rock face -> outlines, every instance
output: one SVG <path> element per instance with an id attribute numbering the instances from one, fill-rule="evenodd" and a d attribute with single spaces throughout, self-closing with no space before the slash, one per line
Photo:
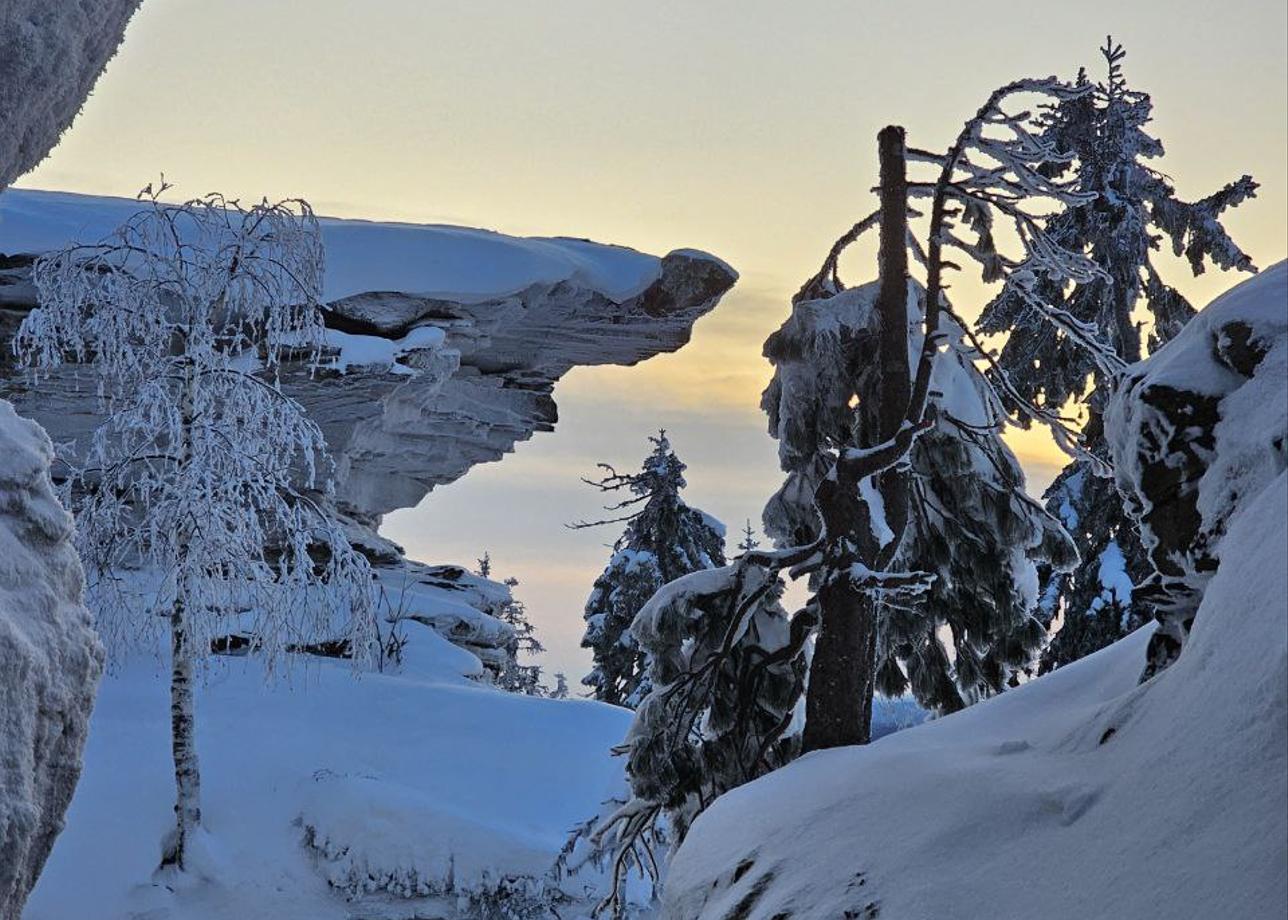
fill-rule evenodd
<path id="1" fill-rule="evenodd" d="M 88 721 L 101 669 L 102 651 L 81 601 L 82 572 L 70 539 L 72 522 L 52 495 L 48 473 L 53 454 L 49 440 L 38 425 L 17 417 L 10 403 L 0 402 L 0 920 L 16 920 L 43 867 L 79 778 Z M 80 109 L 106 63 L 115 52 L 139 0 L 81 0 L 75 3 L 49 3 L 44 0 L 0 0 L 0 193 L 45 157 Z"/>
<path id="2" fill-rule="evenodd" d="M 116 51 L 129 20 L 140 0 L 80 0 L 74 3 L 51 3 L 46 0 L 0 0 L 0 126 L 0 191 L 40 162 L 78 112 L 106 63 Z"/>
<path id="3" fill-rule="evenodd" d="M 58 834 L 81 771 L 81 755 L 104 656 L 82 602 L 83 575 L 71 541 L 72 521 L 53 495 L 48 472 L 54 454 L 49 439 L 35 422 L 18 417 L 10 404 L 0 399 L 0 841 L 0 919 L 16 920 Z"/>
<path id="4" fill-rule="evenodd" d="M 522 239 L 458 228 L 325 220 L 327 322 L 334 361 L 326 369 L 287 368 L 283 382 L 322 427 L 337 463 L 336 484 L 341 511 L 373 531 L 384 513 L 417 504 L 434 486 L 454 481 L 477 463 L 497 460 L 535 432 L 552 430 L 557 418 L 553 384 L 572 367 L 609 364 L 630 365 L 687 343 L 694 321 L 713 308 L 738 277 L 726 264 L 706 254 L 682 249 L 659 259 L 630 250 L 567 239 Z M 74 240 L 98 240 L 138 207 L 131 201 L 14 190 L 0 200 L 8 257 L 0 258 L 0 392 L 47 427 L 56 442 L 85 438 L 98 423 L 91 382 L 71 371 L 41 381 L 37 392 L 15 368 L 7 343 L 37 297 L 29 272 L 34 255 Z"/>
<path id="5" fill-rule="evenodd" d="M 1288 425 L 1282 391 L 1288 375 L 1288 263 L 1282 262 L 1220 296 L 1159 352 L 1131 368 L 1109 407 L 1105 426 L 1114 450 L 1118 486 L 1136 520 L 1154 572 L 1133 591 L 1133 601 L 1153 609 L 1160 625 L 1151 643 L 1145 678 L 1167 666 L 1180 654 L 1208 582 L 1217 568 L 1219 547 L 1230 517 L 1242 498 L 1259 490 L 1288 465 Z"/>

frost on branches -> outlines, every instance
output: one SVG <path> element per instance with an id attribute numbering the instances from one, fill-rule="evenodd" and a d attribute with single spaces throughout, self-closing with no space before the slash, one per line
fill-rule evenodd
<path id="1" fill-rule="evenodd" d="M 292 648 L 321 638 L 344 642 L 355 659 L 369 654 L 374 636 L 370 570 L 327 509 L 329 482 L 323 435 L 299 405 L 281 392 L 274 372 L 287 355 L 318 358 L 324 329 L 318 307 L 324 257 L 316 221 L 305 202 L 261 203 L 248 208 L 214 195 L 173 206 L 159 201 L 163 188 L 144 190 L 142 209 L 102 243 L 72 246 L 38 261 L 33 275 L 42 303 L 24 322 L 14 342 L 24 360 L 38 371 L 69 362 L 91 366 L 106 417 L 68 483 L 99 625 L 112 646 L 131 640 L 151 641 L 164 626 L 170 639 L 173 749 L 177 794 L 175 827 L 164 844 L 163 864 L 183 869 L 201 820 L 200 779 L 194 740 L 194 669 L 219 638 L 235 632 L 251 636 L 253 647 L 270 670 Z M 119 576 L 130 568 L 140 572 L 132 581 Z"/>
<path id="2" fill-rule="evenodd" d="M 648 692 L 646 655 L 630 632 L 631 622 L 659 588 L 685 574 L 724 565 L 725 528 L 712 517 L 686 504 L 679 494 L 685 486 L 684 465 L 674 453 L 664 431 L 649 439 L 654 448 L 637 474 L 620 474 L 607 464 L 600 464 L 606 475 L 598 481 L 586 481 L 605 493 L 625 492 L 630 496 L 608 507 L 607 511 L 623 513 L 605 520 L 571 525 L 579 528 L 626 522 L 626 529 L 613 546 L 614 554 L 594 585 L 584 612 L 586 627 L 581 646 L 593 650 L 594 668 L 581 682 L 592 689 L 595 698 L 616 705 L 637 706 Z"/>
<path id="3" fill-rule="evenodd" d="M 1038 296 L 1096 331 L 1098 338 L 1126 364 L 1142 359 L 1141 326 L 1132 315 L 1142 305 L 1149 313 L 1151 353 L 1174 336 L 1196 313 L 1186 298 L 1162 278 L 1153 259 L 1164 243 L 1198 275 L 1210 263 L 1223 270 L 1255 271 L 1254 265 L 1221 225 L 1222 213 L 1253 196 L 1258 184 L 1246 175 L 1200 201 L 1180 201 L 1169 178 L 1148 164 L 1163 155 L 1163 144 L 1145 130 L 1153 114 L 1150 95 L 1128 88 L 1121 66 L 1125 51 L 1109 39 L 1101 50 L 1108 68 L 1106 81 L 1092 85 L 1081 71 L 1075 85 L 1085 91 L 1057 101 L 1035 120 L 1041 138 L 1063 154 L 1042 166 L 1044 174 L 1069 177 L 1077 190 L 1091 197 L 1069 203 L 1044 220 L 1044 231 L 1057 246 L 1087 255 L 1100 271 L 1068 285 L 1063 279 L 1037 278 Z M 1133 609 L 1122 586 L 1149 574 L 1145 554 L 1110 480 L 1096 473 L 1109 458 L 1101 420 L 1109 381 L 1094 356 L 1074 337 L 1047 321 L 1010 287 L 984 308 L 978 328 L 985 334 L 1007 334 L 997 362 L 1021 399 L 1055 412 L 1078 406 L 1090 414 L 1084 429 L 1085 448 L 1103 463 L 1075 458 L 1044 495 L 1048 510 L 1061 515 L 1077 543 L 1082 563 L 1070 573 L 1043 572 L 1043 619 L 1049 623 L 1059 615 L 1064 623 L 1043 656 L 1042 669 L 1047 671 L 1108 645 L 1148 619 L 1150 611 Z"/>
<path id="4" fill-rule="evenodd" d="M 696 571 L 670 582 L 653 595 L 634 620 L 630 631 L 647 658 L 649 691 L 638 708 L 624 745 L 631 797 L 581 829 L 590 844 L 588 858 L 609 864 L 612 891 L 599 908 L 620 916 L 625 906 L 625 880 L 631 869 L 658 882 L 659 846 L 678 846 L 695 817 L 722 793 L 783 765 L 795 755 L 798 745 L 784 737 L 803 689 L 804 662 L 800 652 L 804 639 L 804 616 L 792 622 L 780 602 L 783 585 L 776 572 L 749 552 L 729 566 Z"/>

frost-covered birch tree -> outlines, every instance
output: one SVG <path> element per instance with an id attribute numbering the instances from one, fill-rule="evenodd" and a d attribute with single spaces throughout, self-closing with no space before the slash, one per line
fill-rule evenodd
<path id="1" fill-rule="evenodd" d="M 37 373 L 68 363 L 87 366 L 86 376 L 96 380 L 105 415 L 71 480 L 71 494 L 93 602 L 110 645 L 169 632 L 172 747 L 176 786 L 175 825 L 163 845 L 162 865 L 186 869 L 201 822 L 200 774 L 195 745 L 194 672 L 216 638 L 232 631 L 246 633 L 270 670 L 294 647 L 320 637 L 344 639 L 355 657 L 365 656 L 373 638 L 370 570 L 327 509 L 328 462 L 322 432 L 279 387 L 276 371 L 285 359 L 317 361 L 324 331 L 319 308 L 324 254 L 317 223 L 306 202 L 292 201 L 246 207 L 215 194 L 175 205 L 160 201 L 165 186 L 144 190 L 140 211 L 101 243 L 73 246 L 39 259 L 33 271 L 41 306 L 26 317 L 15 346 Z"/>
<path id="2" fill-rule="evenodd" d="M 1245 175 L 1197 202 L 1179 200 L 1171 180 L 1149 164 L 1164 154 L 1163 144 L 1146 130 L 1154 108 L 1149 94 L 1130 89 L 1122 70 L 1123 48 L 1109 39 L 1101 50 L 1107 69 L 1105 81 L 1092 85 L 1083 70 L 1074 84 L 1085 91 L 1054 103 L 1034 120 L 1044 140 L 1065 154 L 1041 168 L 1046 174 L 1072 177 L 1078 189 L 1094 196 L 1055 211 L 1044 220 L 1044 231 L 1061 247 L 1086 254 L 1101 270 L 1088 280 L 1066 285 L 1059 279 L 1038 278 L 1040 297 L 1097 329 L 1101 339 L 1127 364 L 1141 360 L 1145 351 L 1138 308 L 1143 307 L 1149 323 L 1148 347 L 1151 352 L 1173 337 L 1196 312 L 1183 295 L 1165 281 L 1154 261 L 1164 244 L 1197 276 L 1209 263 L 1223 270 L 1255 271 L 1253 264 L 1221 225 L 1222 214 L 1255 194 L 1257 183 Z M 1111 479 L 1097 474 L 1109 459 L 1101 422 L 1109 381 L 1087 350 L 1006 289 L 984 308 L 979 324 L 981 333 L 1007 335 L 996 361 L 1015 389 L 1027 401 L 1057 411 L 1085 413 L 1084 447 L 1098 459 L 1077 458 L 1068 464 L 1043 496 L 1048 510 L 1059 515 L 1077 543 L 1082 562 L 1070 573 L 1043 571 L 1041 616 L 1048 624 L 1060 616 L 1063 624 L 1042 655 L 1041 670 L 1050 670 L 1110 644 L 1149 618 L 1150 611 L 1132 603 L 1132 584 L 1146 581 L 1150 566 Z"/>

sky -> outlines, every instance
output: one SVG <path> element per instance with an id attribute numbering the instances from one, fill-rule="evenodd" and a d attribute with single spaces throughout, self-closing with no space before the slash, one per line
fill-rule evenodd
<path id="1" fill-rule="evenodd" d="M 991 89 L 1019 76 L 1073 75 L 1082 64 L 1097 78 L 1106 32 L 1126 46 L 1128 81 L 1154 95 L 1156 132 L 1169 151 L 1161 164 L 1183 197 L 1200 198 L 1246 172 L 1263 183 L 1259 196 L 1230 215 L 1226 227 L 1262 267 L 1283 258 L 1288 246 L 1288 5 L 1281 0 L 1083 0 L 1077 4 L 868 0 L 689 0 L 457 0 L 146 0 L 78 120 L 46 161 L 18 186 L 129 196 L 162 173 L 186 196 L 214 190 L 250 198 L 300 196 L 330 215 L 462 224 L 521 234 L 581 236 L 656 253 L 692 246 L 718 254 L 741 272 L 741 283 L 696 328 L 691 345 L 633 368 L 575 369 L 556 388 L 559 427 L 387 519 L 385 531 L 418 559 L 467 563 L 487 549 L 499 575 L 513 575 L 549 650 L 543 664 L 578 680 L 589 662 L 578 646 L 582 606 L 617 532 L 568 530 L 564 523 L 598 515 L 600 497 L 578 481 L 601 460 L 628 469 L 647 453 L 646 435 L 663 426 L 689 468 L 687 498 L 738 530 L 781 480 L 757 399 L 770 373 L 759 344 L 785 317 L 790 293 L 817 268 L 833 239 L 872 208 L 876 132 L 887 123 L 903 124 L 914 146 L 943 149 Z M 1038 490 L 1062 464 L 1053 447 L 1037 436 L 1012 441 Z M 1165 274 L 1200 305 L 1238 279 L 1216 271 L 1195 279 L 1164 259 Z M 978 284 L 963 283 L 953 293 L 959 310 L 973 316 L 986 294 Z M 862 252 L 847 264 L 849 280 L 866 281 Z"/>

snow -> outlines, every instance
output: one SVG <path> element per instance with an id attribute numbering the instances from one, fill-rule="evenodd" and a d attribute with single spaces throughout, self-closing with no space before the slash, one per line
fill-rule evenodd
<path id="1" fill-rule="evenodd" d="M 324 218 L 320 220 L 327 261 L 322 298 L 328 302 L 360 293 L 390 291 L 469 302 L 515 293 L 531 286 L 576 282 L 619 302 L 639 294 L 660 276 L 660 259 L 631 249 L 566 238 L 519 238 L 485 230 L 448 226 Z M 33 190 L 11 190 L 0 197 L 0 236 L 7 252 L 44 252 L 58 249 L 71 242 L 92 242 L 104 237 L 140 209 L 139 202 L 127 199 Z"/>
<path id="2" fill-rule="evenodd" d="M 1129 606 L 1131 602 L 1132 582 L 1126 571 L 1126 561 L 1118 542 L 1111 539 L 1100 555 L 1098 563 L 1098 582 L 1103 586 L 1101 594 L 1092 601 L 1090 610 L 1096 612 L 1107 603 L 1116 602 L 1124 607 Z"/>
<path id="3" fill-rule="evenodd" d="M 0 663 L 0 850 L 0 917 L 16 917 L 29 890 L 39 876 L 75 788 L 95 690 L 102 667 L 103 653 L 82 600 L 82 570 L 72 544 L 72 520 L 55 498 L 48 473 L 54 453 L 49 439 L 37 423 L 17 416 L 9 402 L 0 399 Z"/>
<path id="4" fill-rule="evenodd" d="M 253 658 L 217 658 L 197 696 L 197 733 L 203 780 L 206 869 L 172 891 L 153 883 L 161 836 L 174 819 L 167 687 L 162 666 L 151 655 L 128 658 L 103 680 L 86 754 L 86 768 L 64 831 L 24 917 L 28 920 L 64 920 L 71 917 L 220 920 L 270 916 L 276 920 L 341 920 L 414 916 L 455 917 L 471 895 L 482 898 L 510 876 L 535 876 L 538 889 L 572 827 L 621 790 L 622 766 L 607 750 L 626 734 L 630 712 L 585 700 L 555 701 L 508 693 L 467 678 L 481 673 L 478 660 L 417 621 L 405 621 L 406 659 L 397 672 L 356 674 L 347 663 L 321 660 L 291 668 L 292 682 L 267 685 Z M 448 589 L 414 583 L 407 610 L 453 593 Z M 493 583 L 462 576 L 462 607 Z M 576 891 L 597 884 L 595 872 L 583 872 L 575 880 Z M 406 902 L 405 890 L 439 893 Z"/>
<path id="5" fill-rule="evenodd" d="M 345 372 L 354 367 L 380 366 L 389 368 L 390 372 L 407 375 L 415 375 L 419 371 L 398 362 L 399 358 L 412 351 L 440 348 L 444 343 L 446 335 L 443 329 L 431 326 L 422 326 L 413 329 L 401 338 L 393 340 L 379 336 L 348 333 L 333 329 L 326 329 L 323 338 L 327 349 L 336 351 L 334 358 L 323 363 L 325 368 Z"/>

